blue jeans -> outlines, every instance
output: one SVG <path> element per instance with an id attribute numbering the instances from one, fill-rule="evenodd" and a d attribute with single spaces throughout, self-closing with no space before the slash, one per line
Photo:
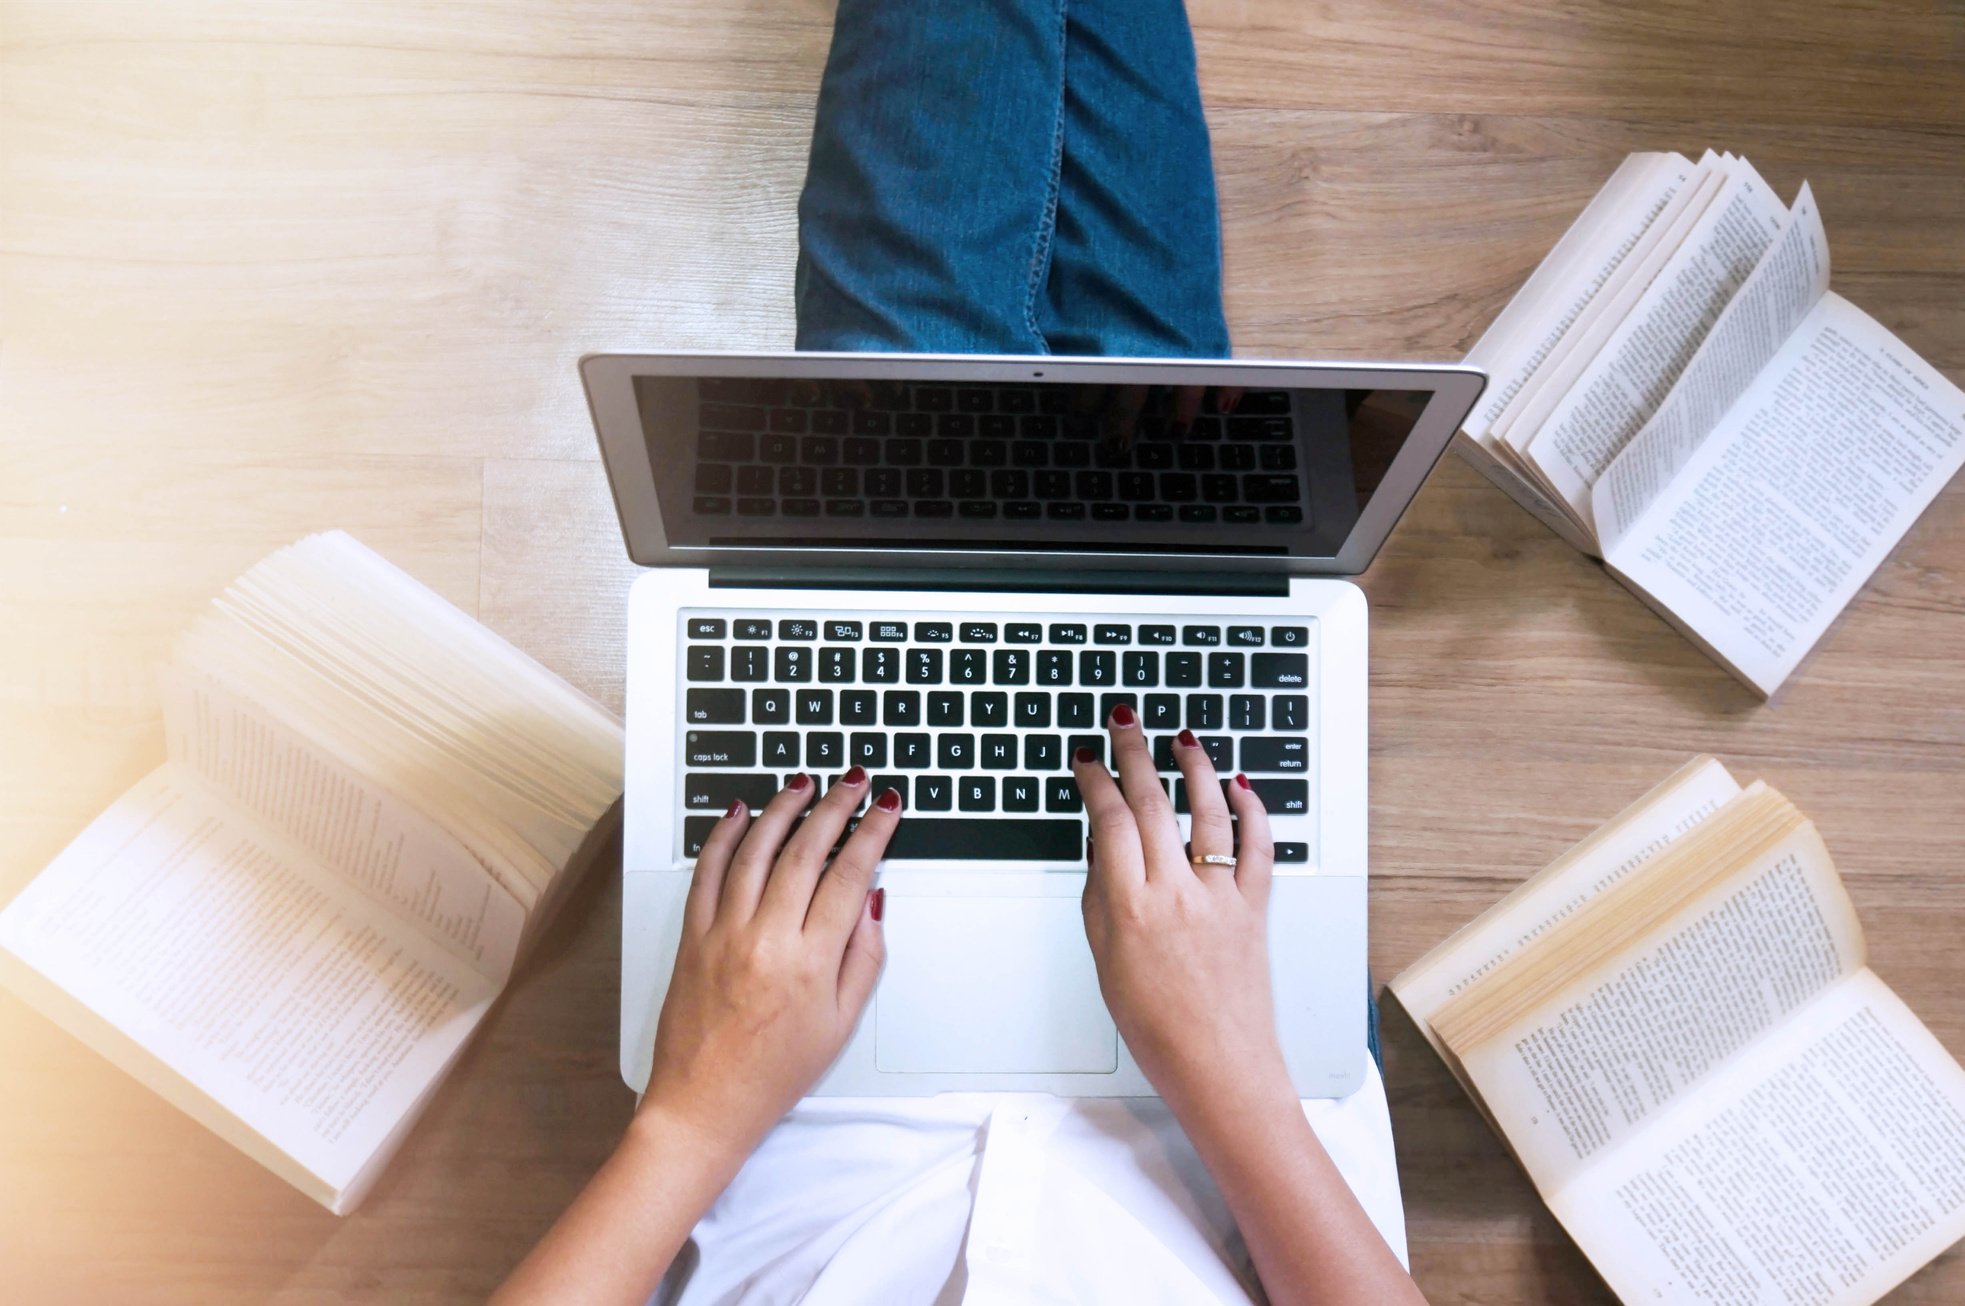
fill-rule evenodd
<path id="1" fill-rule="evenodd" d="M 1231 352 L 1221 295 L 1221 240 L 1209 135 L 1200 100 L 1193 43 L 1182 0 L 840 0 L 800 203 L 796 282 L 797 346 L 803 350 L 1224 357 Z M 1381 1068 L 1377 1010 L 1368 978 L 1368 1049 Z"/>
<path id="2" fill-rule="evenodd" d="M 1221 297 L 1221 243 L 1209 137 L 1199 94 L 1193 44 L 1182 0 L 840 0 L 800 205 L 796 294 L 799 348 L 819 350 L 1219 357 L 1230 351 Z"/>

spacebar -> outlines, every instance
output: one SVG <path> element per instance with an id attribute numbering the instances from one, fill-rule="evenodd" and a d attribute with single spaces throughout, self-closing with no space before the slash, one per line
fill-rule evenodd
<path id="1" fill-rule="evenodd" d="M 889 858 L 964 859 L 987 861 L 1077 861 L 1084 856 L 1084 826 L 1076 819 L 958 818 L 935 818 L 916 815 L 900 821 L 884 855 Z"/>

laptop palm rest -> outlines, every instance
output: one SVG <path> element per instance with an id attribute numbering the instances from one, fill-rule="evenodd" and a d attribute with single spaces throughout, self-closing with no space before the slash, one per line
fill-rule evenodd
<path id="1" fill-rule="evenodd" d="M 882 1073 L 1114 1073 L 1118 1057 L 1116 1030 L 1102 1000 L 1077 896 L 1041 897 L 905 896 L 889 892 L 884 918 L 888 958 L 875 1001 L 876 1067 Z"/>

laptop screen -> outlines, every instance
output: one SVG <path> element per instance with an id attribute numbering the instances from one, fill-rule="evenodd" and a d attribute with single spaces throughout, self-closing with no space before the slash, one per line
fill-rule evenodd
<path id="1" fill-rule="evenodd" d="M 679 551 L 760 548 L 867 548 L 948 551 L 1064 551 L 1328 559 L 1339 554 L 1435 395 L 1428 390 L 1119 384 L 1079 381 L 636 375 L 634 397 L 668 548 Z"/>

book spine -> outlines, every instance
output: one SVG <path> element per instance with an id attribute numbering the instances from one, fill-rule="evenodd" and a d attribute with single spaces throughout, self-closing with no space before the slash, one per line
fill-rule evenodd
<path id="1" fill-rule="evenodd" d="M 1591 558 L 1600 559 L 1601 554 L 1595 541 L 1583 534 L 1564 512 L 1537 489 L 1523 480 L 1463 431 L 1454 437 L 1453 446 L 1462 459 L 1564 541 Z"/>

